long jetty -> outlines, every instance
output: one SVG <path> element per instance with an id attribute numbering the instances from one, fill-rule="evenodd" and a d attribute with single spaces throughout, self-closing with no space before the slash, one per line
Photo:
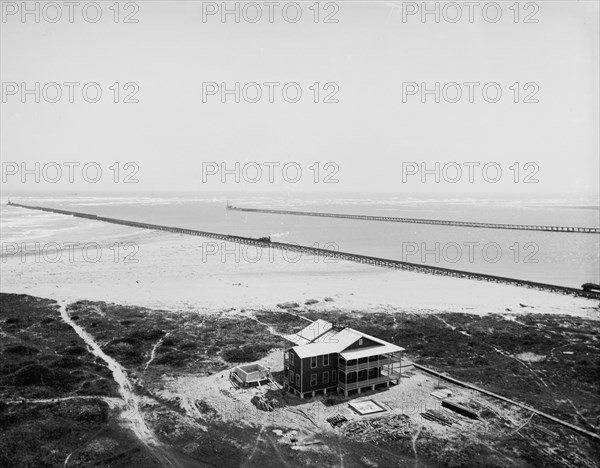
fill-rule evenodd
<path id="1" fill-rule="evenodd" d="M 278 210 L 274 209 L 245 208 L 233 206 L 228 204 L 226 209 L 238 211 L 261 213 L 305 216 L 338 218 L 371 221 L 422 224 L 466 227 L 494 229 L 520 230 L 553 232 L 597 234 L 600 233 L 600 228 L 594 227 L 577 227 L 555 226 L 530 225 L 491 223 L 430 219 L 378 216 L 349 214 L 337 213 L 327 213 L 304 211 Z"/>
<path id="2" fill-rule="evenodd" d="M 16 203 L 9 203 L 11 206 L 60 214 L 132 227 L 190 235 L 265 248 L 304 253 L 309 255 L 334 258 L 353 262 L 388 268 L 420 273 L 498 283 L 552 292 L 562 294 L 567 294 L 595 299 L 600 299 L 600 292 L 524 280 L 472 272 L 382 258 L 288 243 L 272 242 L 268 240 L 225 234 L 145 223 L 65 210 L 36 206 L 29 206 Z"/>

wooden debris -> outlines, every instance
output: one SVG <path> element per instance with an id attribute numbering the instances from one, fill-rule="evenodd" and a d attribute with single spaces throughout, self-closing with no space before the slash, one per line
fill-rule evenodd
<path id="1" fill-rule="evenodd" d="M 347 418 L 341 415 L 337 415 L 326 419 L 330 424 L 333 428 L 340 426 L 345 422 L 347 421 Z"/>
<path id="2" fill-rule="evenodd" d="M 343 433 L 347 436 L 363 442 L 373 442 L 379 440 L 385 440 L 390 442 L 409 439 L 412 435 L 412 425 L 410 417 L 406 415 L 393 415 L 350 422 L 344 426 Z"/>
<path id="3" fill-rule="evenodd" d="M 263 395 L 256 395 L 251 399 L 251 403 L 261 410 L 265 411 L 272 412 L 277 405 L 277 401 L 273 399 L 268 398 Z"/>
<path id="4" fill-rule="evenodd" d="M 450 390 L 444 389 L 434 391 L 429 394 L 433 396 L 438 399 L 442 400 L 451 396 L 452 396 L 452 392 Z"/>
<path id="5" fill-rule="evenodd" d="M 421 413 L 421 416 L 425 419 L 436 422 L 445 426 L 452 426 L 453 423 L 458 423 L 457 420 L 450 417 L 446 414 L 440 411 L 432 410 L 428 410 L 424 413 Z"/>
<path id="6" fill-rule="evenodd" d="M 442 401 L 442 406 L 463 416 L 467 417 L 471 419 L 479 419 L 479 415 L 473 411 L 457 403 L 446 400 Z"/>

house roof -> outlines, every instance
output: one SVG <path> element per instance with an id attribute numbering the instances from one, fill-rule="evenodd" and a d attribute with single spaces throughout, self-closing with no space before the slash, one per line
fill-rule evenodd
<path id="1" fill-rule="evenodd" d="M 314 356 L 333 353 L 339 353 L 362 337 L 361 335 L 350 329 L 344 329 L 340 331 L 330 330 L 320 336 L 311 343 L 296 346 L 292 348 L 301 359 Z"/>
<path id="2" fill-rule="evenodd" d="M 313 342 L 332 328 L 332 324 L 330 322 L 320 319 L 318 319 L 300 331 L 296 333 L 283 336 L 285 339 L 297 345 L 305 345 Z"/>
<path id="3" fill-rule="evenodd" d="M 361 335 L 361 337 L 369 339 L 382 345 L 387 345 L 392 344 L 385 341 L 371 335 L 349 328 L 347 329 L 350 330 L 357 334 Z M 399 349 L 404 350 L 404 347 Z M 394 346 L 396 345 L 391 345 Z"/>
<path id="4" fill-rule="evenodd" d="M 341 330 L 334 330 L 329 322 L 319 319 L 307 327 L 296 334 L 286 336 L 285 338 L 297 344 L 292 348 L 301 359 L 333 353 L 339 353 L 346 359 L 350 359 L 388 352 L 402 351 L 405 349 L 397 346 L 351 328 L 345 328 Z M 378 344 L 377 346 L 372 346 L 344 352 L 343 351 L 361 338 L 366 338 Z M 357 357 L 347 358 L 343 356 L 348 353 L 354 353 L 358 351 L 362 351 L 361 355 Z M 316 334 L 315 332 L 321 330 L 325 330 L 322 334 Z M 311 340 L 307 339 L 312 336 L 315 337 Z"/>
<path id="5" fill-rule="evenodd" d="M 340 356 L 347 360 L 350 360 L 362 358 L 378 354 L 389 353 L 402 351 L 405 349 L 398 346 L 388 343 L 384 344 L 386 345 L 372 346 L 363 348 L 353 349 L 346 351 L 341 352 Z"/>
<path id="6" fill-rule="evenodd" d="M 311 343 L 311 344 L 296 346 L 292 348 L 296 353 L 300 359 L 333 353 L 338 351 L 333 350 L 329 344 L 323 343 Z"/>

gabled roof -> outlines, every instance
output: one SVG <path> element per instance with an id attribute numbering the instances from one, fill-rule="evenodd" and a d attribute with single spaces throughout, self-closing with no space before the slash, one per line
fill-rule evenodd
<path id="1" fill-rule="evenodd" d="M 331 345 L 324 343 L 310 343 L 312 344 L 302 345 L 296 346 L 292 348 L 296 353 L 300 359 L 333 353 L 336 353 L 337 351 L 332 349 Z"/>
<path id="2" fill-rule="evenodd" d="M 285 338 L 298 345 L 292 348 L 301 359 L 332 353 L 340 353 L 343 358 L 345 354 L 350 353 L 354 354 L 358 351 L 362 351 L 360 357 L 387 352 L 403 351 L 405 349 L 397 346 L 351 328 L 345 328 L 341 330 L 334 330 L 329 322 L 319 319 L 307 327 L 296 334 L 284 336 Z M 378 344 L 377 346 L 372 346 L 365 348 L 343 352 L 350 346 L 361 338 L 366 338 Z M 319 330 L 325 330 L 323 333 L 317 334 Z M 365 355 L 363 350 L 368 351 Z M 355 357 L 344 359 L 355 359 Z M 310 337 L 314 337 L 313 339 L 309 340 Z"/>
<path id="3" fill-rule="evenodd" d="M 345 328 L 341 330 L 331 330 L 318 338 L 315 342 L 329 345 L 337 350 L 341 351 L 351 345 L 363 336 L 358 332 L 349 328 Z"/>
<path id="4" fill-rule="evenodd" d="M 346 330 L 350 330 L 357 334 L 361 335 L 361 337 L 369 339 L 382 345 L 388 345 L 397 346 L 390 343 L 375 337 L 359 331 L 349 328 Z M 404 350 L 404 348 L 397 347 L 401 350 Z"/>
<path id="5" fill-rule="evenodd" d="M 297 345 L 303 345 L 308 344 L 313 342 L 332 328 L 332 324 L 330 322 L 320 319 L 318 319 L 300 331 L 294 334 L 285 335 L 284 338 L 289 341 Z"/>
<path id="6" fill-rule="evenodd" d="M 319 337 L 311 343 L 303 345 L 299 345 L 292 348 L 301 359 L 308 357 L 334 353 L 339 353 L 360 339 L 361 335 L 349 329 L 344 329 L 340 331 L 330 330 Z"/>

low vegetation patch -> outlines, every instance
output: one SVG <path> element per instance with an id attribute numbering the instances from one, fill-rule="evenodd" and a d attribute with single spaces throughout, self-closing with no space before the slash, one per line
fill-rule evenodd
<path id="1" fill-rule="evenodd" d="M 0 342 L 0 398 L 11 400 L 19 398 L 52 398 L 65 396 L 82 395 L 117 396 L 118 394 L 110 371 L 105 364 L 87 351 L 85 344 L 70 326 L 61 320 L 57 304 L 52 301 L 24 295 L 8 294 L 0 294 L 0 331 L 2 335 Z"/>
<path id="2" fill-rule="evenodd" d="M 134 436 L 127 430 L 119 427 L 104 398 L 118 396 L 117 388 L 110 371 L 103 362 L 95 358 L 72 328 L 61 320 L 57 304 L 52 301 L 24 295 L 0 294 L 0 428 L 0 467 L 12 468 L 62 467 L 69 456 L 69 466 L 82 468 L 104 466 L 155 467 L 154 461 L 140 448 Z"/>
<path id="3" fill-rule="evenodd" d="M 276 329 L 291 333 L 306 326 L 306 321 L 285 312 L 266 312 L 257 314 L 258 321 L 249 316 L 233 317 L 218 313 L 208 316 L 187 312 L 174 312 L 96 302 L 81 301 L 70 305 L 68 309 L 70 316 L 78 315 L 80 323 L 102 346 L 103 350 L 127 367 L 151 379 L 153 375 L 168 372 L 178 372 L 202 374 L 215 372 L 229 367 L 233 364 L 251 362 L 261 359 L 273 349 L 284 345 L 281 337 L 269 331 L 268 326 L 261 323 L 265 318 L 276 324 Z"/>

